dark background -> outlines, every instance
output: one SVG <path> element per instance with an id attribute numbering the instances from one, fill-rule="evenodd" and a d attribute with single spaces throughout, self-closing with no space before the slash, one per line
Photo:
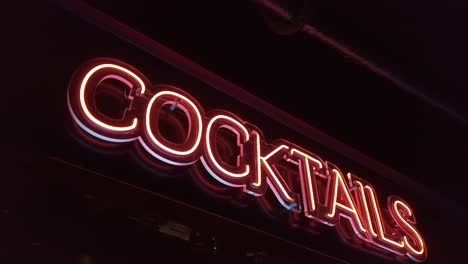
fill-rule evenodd
<path id="1" fill-rule="evenodd" d="M 387 192 L 398 191 L 401 196 L 414 198 L 416 212 L 424 217 L 418 219 L 433 249 L 428 260 L 441 264 L 444 258 L 463 261 L 459 252 L 463 243 L 455 232 L 467 232 L 460 227 L 466 222 L 468 198 L 465 192 L 467 169 L 464 165 L 468 156 L 468 127 L 460 116 L 467 116 L 465 81 L 463 72 L 466 55 L 462 5 L 455 3 L 428 2 L 413 4 L 398 1 L 390 3 L 340 3 L 336 1 L 312 1 L 310 23 L 414 87 L 458 113 L 458 117 L 438 109 L 339 54 L 336 50 L 301 32 L 285 36 L 274 33 L 265 22 L 265 11 L 252 1 L 178 1 L 146 3 L 135 1 L 130 2 L 90 1 L 96 7 L 232 82 L 394 169 L 434 191 L 429 197 L 420 196 L 420 190 L 409 190 L 394 180 L 384 179 L 351 162 L 339 159 L 339 154 L 326 154 L 323 158 L 347 164 L 369 177 L 375 177 L 379 187 Z M 126 263 L 141 251 L 135 249 L 149 244 L 152 238 L 145 233 L 145 239 L 134 245 L 128 241 L 142 239 L 128 222 L 120 223 L 99 203 L 82 194 L 94 188 L 97 193 L 110 189 L 115 190 L 110 183 L 99 189 L 100 184 L 81 174 L 84 168 L 129 181 L 124 174 L 135 165 L 124 163 L 115 168 L 115 160 L 105 160 L 106 154 L 98 154 L 77 144 L 69 133 L 67 114 L 63 105 L 63 91 L 73 69 L 84 60 L 99 56 L 119 56 L 146 73 L 159 64 L 148 59 L 148 55 L 91 26 L 80 26 L 82 22 L 53 3 L 17 3 L 7 14 L 6 47 L 7 88 L 5 103 L 5 169 L 2 187 L 3 228 L 9 231 L 2 242 L 3 252 L 9 261 L 14 255 L 18 263 L 40 255 L 39 262 L 47 259 L 72 261 L 96 261 Z M 108 237 L 98 232 L 87 241 L 85 229 L 92 234 L 113 222 L 120 231 L 106 230 L 112 234 L 122 232 L 127 239 L 117 251 L 129 251 L 127 259 L 108 258 L 117 250 Z M 145 173 L 139 172 L 142 176 L 129 182 L 183 201 L 190 200 L 191 193 L 181 194 L 145 180 Z M 193 202 L 203 208 L 253 226 L 260 225 L 235 215 L 236 209 L 222 211 L 222 203 L 207 206 L 204 198 Z M 331 248 L 325 249 L 312 243 L 312 247 L 351 262 L 367 258 L 348 249 L 341 253 Z M 123 210 L 117 194 L 108 199 L 116 212 L 125 218 L 139 200 L 135 194 L 128 194 L 135 202 Z M 175 73 L 164 76 L 148 72 L 153 80 L 175 81 L 190 87 L 196 82 Z M 277 235 L 310 247 L 310 242 L 302 242 L 296 231 L 280 230 Z M 81 165 L 81 169 L 64 168 L 51 161 L 51 157 L 68 160 Z M 284 127 L 270 133 L 271 139 L 288 134 Z M 79 183 L 74 186 L 56 176 L 66 174 Z M 150 261 L 154 256 L 146 252 L 139 262 Z M 291 1 L 285 6 L 297 10 L 298 2 Z M 100 213 L 98 218 L 87 206 L 88 202 Z M 226 104 L 234 112 L 251 112 Z M 76 201 L 75 192 L 86 198 Z M 173 215 L 174 211 L 169 205 L 166 214 Z M 74 217 L 88 222 L 84 227 Z M 116 160 L 125 161 L 126 157 L 116 156 Z M 298 135 L 295 140 L 307 142 Z M 276 228 L 274 223 L 266 231 Z M 103 243 L 89 243 L 94 239 Z M 374 262 L 384 261 L 375 257 Z"/>

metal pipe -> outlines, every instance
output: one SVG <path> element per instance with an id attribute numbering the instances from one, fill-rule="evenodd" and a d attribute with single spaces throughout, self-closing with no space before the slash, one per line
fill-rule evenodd
<path id="1" fill-rule="evenodd" d="M 375 74 L 388 80 L 403 91 L 409 93 L 435 108 L 443 112 L 453 119 L 467 125 L 468 123 L 468 118 L 451 107 L 446 105 L 428 94 L 400 79 L 395 76 L 394 75 L 378 66 L 374 63 L 353 51 L 344 45 L 323 33 L 313 26 L 308 24 L 302 24 L 298 30 L 317 39 L 336 50 L 345 57 L 349 58 L 358 64 L 362 65 Z M 294 18 L 289 11 L 268 0 L 252 0 L 258 4 L 258 5 L 288 22 L 295 23 Z"/>

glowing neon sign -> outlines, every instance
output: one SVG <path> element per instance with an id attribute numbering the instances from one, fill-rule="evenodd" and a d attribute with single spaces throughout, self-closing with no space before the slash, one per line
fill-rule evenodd
<path id="1" fill-rule="evenodd" d="M 387 211 L 381 209 L 376 191 L 369 183 L 350 173 L 345 174 L 335 165 L 322 159 L 313 153 L 288 141 L 280 140 L 272 144 L 266 143 L 260 129 L 229 112 L 221 110 L 205 113 L 202 107 L 191 95 L 176 87 L 165 85 L 157 85 L 154 91 L 148 91 L 147 87 L 153 87 L 148 79 L 136 69 L 122 62 L 111 59 L 96 59 L 83 64 L 75 73 L 70 83 L 67 96 L 68 105 L 72 118 L 81 129 L 99 140 L 116 143 L 138 141 L 148 154 L 165 163 L 176 166 L 187 166 L 200 160 L 206 170 L 214 179 L 227 186 L 238 188 L 251 195 L 263 196 L 270 188 L 281 205 L 297 214 L 301 214 L 308 219 L 332 226 L 336 226 L 339 230 L 353 237 L 355 242 L 363 244 L 370 249 L 381 249 L 400 258 L 423 262 L 427 257 L 427 249 L 421 233 L 417 230 L 414 213 L 408 203 L 396 196 L 387 197 Z M 119 116 L 104 114 L 96 104 L 96 96 L 98 88 L 125 100 L 125 107 Z M 167 109 L 178 110 L 184 121 L 173 120 L 179 128 L 174 133 L 183 131 L 181 140 L 171 140 L 163 132 L 161 125 L 161 116 Z M 231 148 L 237 152 L 235 162 L 229 162 L 224 159 L 217 146 L 223 132 L 235 137 L 235 142 L 231 142 Z M 280 162 L 287 162 L 298 172 L 300 188 L 294 188 L 277 168 Z M 102 85 L 106 81 L 117 82 L 124 90 Z"/>

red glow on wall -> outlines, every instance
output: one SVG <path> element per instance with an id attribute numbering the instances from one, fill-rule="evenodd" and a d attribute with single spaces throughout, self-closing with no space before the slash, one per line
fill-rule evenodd
<path id="1" fill-rule="evenodd" d="M 105 142 L 120 143 L 138 141 L 146 153 L 163 163 L 175 166 L 187 166 L 199 161 L 210 175 L 225 188 L 241 188 L 246 193 L 264 199 L 266 191 L 270 190 L 282 206 L 297 215 L 290 219 L 296 219 L 301 215 L 307 220 L 336 227 L 354 242 L 359 241 L 371 249 L 378 248 L 400 258 L 408 258 L 418 262 L 424 261 L 427 257 L 427 248 L 421 233 L 417 230 L 414 213 L 410 206 L 400 198 L 392 196 L 387 200 L 388 213 L 384 214 L 379 204 L 378 196 L 375 190 L 370 184 L 350 173 L 345 174 L 336 166 L 313 153 L 290 142 L 282 140 L 271 143 L 266 142 L 261 131 L 241 118 L 227 111 L 217 110 L 206 113 L 197 100 L 180 88 L 166 85 L 158 85 L 153 92 L 146 89 L 152 85 L 143 74 L 136 69 L 120 61 L 109 59 L 96 59 L 83 64 L 75 73 L 70 83 L 67 96 L 68 105 L 72 118 L 79 127 L 93 137 Z M 101 83 L 110 79 L 118 82 L 125 92 L 116 94 L 127 102 L 119 118 L 108 116 L 100 111 L 95 102 L 96 93 L 102 88 Z M 164 122 L 175 122 L 173 134 L 179 133 L 180 140 L 176 142 L 164 135 Z M 292 184 L 290 178 L 279 169 L 281 163 L 285 163 L 298 177 L 299 186 Z M 227 145 L 234 156 L 230 161 L 226 160 L 218 147 L 220 141 Z M 163 120 L 161 116 L 164 111 L 176 111 L 181 119 L 174 119 Z M 197 165 L 196 175 L 201 182 L 205 181 L 199 170 Z M 210 183 L 210 189 L 214 191 L 221 189 Z M 233 140 L 226 140 L 222 135 L 229 135 Z M 261 201 L 267 204 L 272 207 L 270 201 Z"/>

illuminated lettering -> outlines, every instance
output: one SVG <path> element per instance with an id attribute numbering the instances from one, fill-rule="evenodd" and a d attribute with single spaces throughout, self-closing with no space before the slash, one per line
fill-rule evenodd
<path id="1" fill-rule="evenodd" d="M 339 220 L 338 215 L 346 218 L 350 221 L 353 228 L 358 236 L 362 236 L 362 233 L 366 233 L 367 231 L 363 226 L 360 218 L 354 201 L 350 193 L 350 189 L 343 178 L 343 175 L 336 166 L 332 164 L 327 162 L 330 173 L 331 186 L 329 194 L 329 200 L 330 202 L 328 214 L 326 216 L 331 219 L 335 220 L 337 223 Z"/>
<path id="2" fill-rule="evenodd" d="M 319 202 L 321 199 L 319 195 L 318 187 L 317 178 L 320 173 L 324 168 L 324 162 L 317 156 L 302 149 L 298 149 L 297 147 L 293 147 L 290 151 L 290 157 L 289 161 L 297 164 L 298 165 L 301 184 L 302 197 L 303 211 L 304 215 L 309 218 L 313 218 L 316 220 L 324 222 L 320 217 L 319 206 Z"/>
<path id="3" fill-rule="evenodd" d="M 287 209 L 298 211 L 300 211 L 298 201 L 297 194 L 292 191 L 277 169 L 275 163 L 285 159 L 289 151 L 289 146 L 283 144 L 272 148 L 263 143 L 263 148 L 260 135 L 257 131 L 253 131 L 254 136 L 253 138 L 255 146 L 255 168 L 254 172 L 256 181 L 252 184 L 260 190 L 266 190 L 266 183 L 271 188 L 280 203 Z M 268 152 L 264 153 L 262 150 L 267 149 L 268 147 Z"/>
<path id="4" fill-rule="evenodd" d="M 355 180 L 357 190 L 359 199 L 362 202 L 361 211 L 363 221 L 370 232 L 369 241 L 377 246 L 384 248 L 397 254 L 402 254 L 403 243 L 400 239 L 395 237 L 391 238 L 389 236 L 387 230 L 392 228 L 390 226 L 386 226 L 377 198 L 375 190 L 369 184 L 365 184 L 359 180 Z"/>
<path id="5" fill-rule="evenodd" d="M 139 123 L 138 114 L 132 111 L 132 103 L 135 95 L 144 95 L 148 81 L 141 73 L 129 65 L 113 60 L 97 60 L 93 60 L 83 65 L 82 70 L 75 72 L 71 82 L 67 97 L 69 110 L 74 120 L 83 130 L 100 139 L 111 142 L 127 142 L 135 140 Z M 127 88 L 130 92 L 118 91 L 114 92 L 115 95 L 124 98 L 130 102 L 129 106 L 124 110 L 122 118 L 112 118 L 102 114 L 95 106 L 94 99 L 98 88 L 105 80 L 115 80 Z M 98 62 L 104 62 L 99 64 Z"/>
<path id="6" fill-rule="evenodd" d="M 411 208 L 403 200 L 398 197 L 394 196 L 390 196 L 388 199 L 388 204 L 389 210 L 393 218 L 397 224 L 403 231 L 405 234 L 403 237 L 403 241 L 405 249 L 407 249 L 407 255 L 415 261 L 422 262 L 427 258 L 427 253 L 424 241 L 422 237 L 418 231 L 414 226 L 416 224 L 416 220 Z"/>
<path id="7" fill-rule="evenodd" d="M 70 82 L 67 95 L 68 108 L 74 121 L 80 129 L 99 140 L 117 144 L 126 143 L 137 140 L 149 155 L 144 159 L 151 163 L 152 157 L 167 165 L 188 166 L 199 160 L 208 174 L 224 185 L 243 188 L 244 192 L 256 196 L 262 196 L 270 189 L 282 206 L 292 212 L 290 219 L 302 217 L 310 223 L 319 222 L 336 228 L 351 242 L 364 243 L 367 247 L 392 254 L 397 257 L 421 262 L 427 259 L 427 249 L 422 236 L 416 228 L 416 222 L 413 211 L 407 203 L 395 196 L 389 196 L 387 203 L 389 213 L 381 210 L 377 193 L 373 186 L 349 172 L 345 176 L 338 167 L 307 150 L 285 140 L 278 140 L 268 144 L 260 129 L 229 112 L 222 110 L 211 110 L 207 115 L 202 107 L 191 95 L 180 89 L 169 85 L 152 86 L 143 74 L 131 66 L 119 61 L 110 59 L 96 59 L 83 64 L 74 74 Z M 102 111 L 96 98 L 103 90 L 126 102 L 117 113 L 112 114 Z M 207 181 L 203 173 L 198 173 L 200 182 Z M 266 202 L 268 209 L 272 203 Z M 215 191 L 220 190 L 217 184 Z M 146 87 L 152 87 L 150 92 Z"/>
<path id="8" fill-rule="evenodd" d="M 248 184 L 251 165 L 245 163 L 245 158 L 244 144 L 250 140 L 250 136 L 247 129 L 239 118 L 229 113 L 224 113 L 222 114 L 214 115 L 208 122 L 205 134 L 204 155 L 202 158 L 202 163 L 210 174 L 219 181 L 229 186 L 238 187 Z M 227 164 L 222 160 L 216 147 L 216 140 L 222 127 L 236 135 L 237 144 L 236 144 L 239 149 L 239 154 L 236 159 L 236 165 L 234 166 Z"/>
<path id="9" fill-rule="evenodd" d="M 145 116 L 145 123 L 144 130 L 146 135 L 144 143 L 145 147 L 151 149 L 151 154 L 157 158 L 172 165 L 188 165 L 198 160 L 201 154 L 200 146 L 203 130 L 203 126 L 201 110 L 202 108 L 194 103 L 196 101 L 189 98 L 189 96 L 175 88 L 168 86 L 164 86 L 162 91 L 157 92 L 150 100 L 148 104 Z M 159 116 L 166 105 L 169 105 L 173 110 L 180 109 L 186 115 L 188 122 L 188 135 L 183 143 L 175 143 L 168 140 L 163 137 L 157 125 Z"/>

